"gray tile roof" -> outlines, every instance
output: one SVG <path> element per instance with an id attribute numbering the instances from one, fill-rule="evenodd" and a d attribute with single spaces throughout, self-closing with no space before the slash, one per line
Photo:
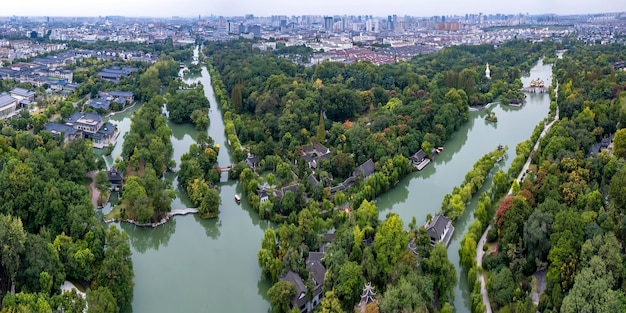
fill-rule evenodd
<path id="1" fill-rule="evenodd" d="M 0 95 L 0 108 L 1 108 L 10 104 L 17 101 L 18 100 L 12 97 L 8 94 L 7 93 L 3 93 L 1 94 Z"/>
<path id="2" fill-rule="evenodd" d="M 30 97 L 35 95 L 35 92 L 22 88 L 17 87 L 10 91 L 11 94 L 13 94 L 24 97 Z"/>
<path id="3" fill-rule="evenodd" d="M 440 214 L 436 214 L 433 218 L 426 228 L 426 229 L 428 233 L 431 238 L 440 238 L 443 234 L 450 220 L 444 216 Z"/>
<path id="4" fill-rule="evenodd" d="M 114 91 L 110 91 L 109 94 L 110 95 L 114 97 L 133 97 L 133 92 L 128 91 L 112 90 Z"/>
<path id="5" fill-rule="evenodd" d="M 78 132 L 74 128 L 68 125 L 51 122 L 49 122 L 44 126 L 44 130 L 56 135 L 64 133 L 64 137 L 68 137 L 68 136 L 76 134 Z"/>
<path id="6" fill-rule="evenodd" d="M 369 176 L 375 172 L 375 165 L 372 159 L 368 159 L 367 161 L 358 167 L 354 170 L 353 175 L 354 177 L 358 177 L 362 174 L 364 178 L 370 177 Z"/>
<path id="7" fill-rule="evenodd" d="M 96 99 L 90 99 L 88 105 L 96 109 L 101 109 L 108 110 L 110 107 L 110 101 L 109 101 L 104 98 L 100 98 Z"/>

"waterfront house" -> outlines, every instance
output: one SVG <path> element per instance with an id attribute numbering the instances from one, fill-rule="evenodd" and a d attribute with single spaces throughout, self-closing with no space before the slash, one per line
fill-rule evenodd
<path id="1" fill-rule="evenodd" d="M 416 169 L 421 171 L 424 167 L 430 163 L 430 159 L 428 158 L 427 157 L 426 153 L 421 149 L 414 154 L 410 157 L 410 159 L 411 165 L 415 167 Z"/>
<path id="2" fill-rule="evenodd" d="M 452 225 L 452 221 L 441 214 L 438 214 L 425 224 L 425 227 L 430 237 L 430 242 L 433 247 L 436 243 L 443 242 L 447 246 L 449 243 L 454 232 L 454 228 Z"/>
<path id="3" fill-rule="evenodd" d="M 110 108 L 111 102 L 105 98 L 101 97 L 102 98 L 90 99 L 87 104 L 91 107 L 97 110 L 99 109 L 102 110 L 109 110 Z"/>
<path id="4" fill-rule="evenodd" d="M 269 200 L 269 192 L 267 188 L 263 186 L 258 190 L 257 189 L 257 194 L 259 198 L 260 203 L 262 203 Z"/>
<path id="5" fill-rule="evenodd" d="M 127 91 L 114 90 L 109 92 L 108 91 L 108 95 L 114 99 L 111 100 L 121 103 L 131 104 L 134 100 L 134 96 L 133 92 Z"/>
<path id="6" fill-rule="evenodd" d="M 51 132 L 54 135 L 59 135 L 63 134 L 65 143 L 79 137 L 92 140 L 93 146 L 95 148 L 103 148 L 109 145 L 115 145 L 117 137 L 119 136 L 119 131 L 116 126 L 110 123 L 105 123 L 102 116 L 94 113 L 84 113 L 76 112 L 66 120 L 64 124 L 62 124 L 51 122 L 47 123 L 44 129 Z M 74 131 L 70 131 L 71 127 Z"/>
<path id="7" fill-rule="evenodd" d="M 115 167 L 112 167 L 111 169 L 107 171 L 107 175 L 108 179 L 111 184 L 111 190 L 115 191 L 119 191 L 121 189 L 123 182 L 123 173 L 119 172 Z"/>

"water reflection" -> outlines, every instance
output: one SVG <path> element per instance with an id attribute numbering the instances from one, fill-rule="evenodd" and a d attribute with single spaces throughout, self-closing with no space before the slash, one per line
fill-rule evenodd
<path id="1" fill-rule="evenodd" d="M 144 254 L 148 249 L 157 250 L 162 246 L 166 247 L 168 244 L 172 235 L 176 230 L 176 219 L 172 218 L 166 223 L 156 228 L 148 227 L 141 227 L 126 223 L 121 223 L 121 228 L 128 233 L 132 247 L 138 252 Z"/>
<path id="2" fill-rule="evenodd" d="M 211 238 L 213 239 L 217 239 L 221 236 L 220 229 L 222 226 L 222 222 L 220 218 L 219 217 L 211 219 L 203 219 L 198 216 L 199 215 L 195 215 L 195 220 L 201 225 L 202 225 L 205 230 L 206 235 Z"/>

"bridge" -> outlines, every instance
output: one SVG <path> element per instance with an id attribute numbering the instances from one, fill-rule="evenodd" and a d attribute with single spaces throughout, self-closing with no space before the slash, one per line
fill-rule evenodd
<path id="1" fill-rule="evenodd" d="M 187 208 L 185 209 L 179 209 L 173 210 L 170 212 L 168 212 L 168 216 L 170 217 L 172 216 L 179 215 L 194 214 L 198 212 L 198 209 L 196 208 Z"/>

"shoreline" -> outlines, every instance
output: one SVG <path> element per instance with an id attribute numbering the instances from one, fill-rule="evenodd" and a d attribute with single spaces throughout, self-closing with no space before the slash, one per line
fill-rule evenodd
<path id="1" fill-rule="evenodd" d="M 196 208 L 189 208 L 185 209 L 180 209 L 172 210 L 171 212 L 167 212 L 164 218 L 157 222 L 149 223 L 139 223 L 138 221 L 130 219 L 115 219 L 113 218 L 109 219 L 103 218 L 103 222 L 106 223 L 119 222 L 123 222 L 142 227 L 150 227 L 154 228 L 161 225 L 165 224 L 168 220 L 174 216 L 178 215 L 197 214 L 199 210 Z"/>

